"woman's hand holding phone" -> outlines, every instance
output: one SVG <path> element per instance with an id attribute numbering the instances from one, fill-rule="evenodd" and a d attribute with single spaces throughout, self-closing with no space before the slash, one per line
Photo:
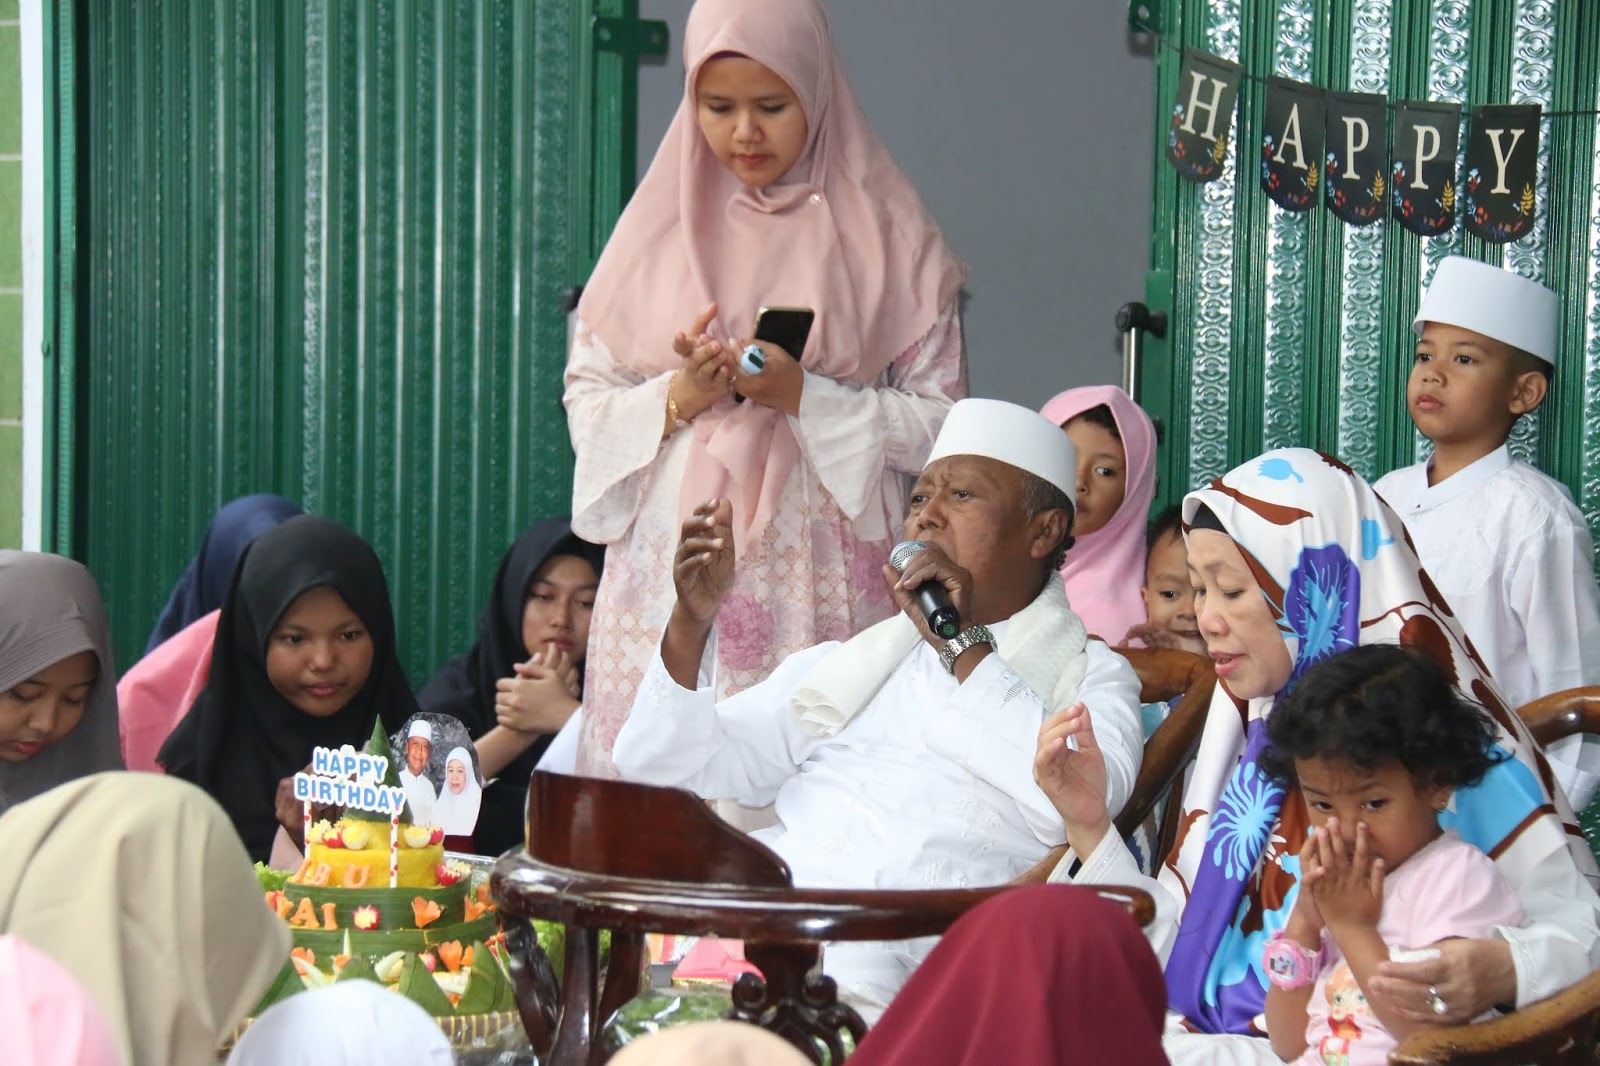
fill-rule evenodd
<path id="1" fill-rule="evenodd" d="M 764 367 L 759 374 L 750 374 L 740 370 L 735 372 L 732 383 L 733 389 L 750 400 L 791 415 L 798 415 L 804 382 L 804 372 L 796 359 L 784 348 L 769 340 L 733 339 L 728 342 L 727 350 L 734 353 L 742 352 L 746 345 L 753 344 L 761 349 L 765 357 Z"/>

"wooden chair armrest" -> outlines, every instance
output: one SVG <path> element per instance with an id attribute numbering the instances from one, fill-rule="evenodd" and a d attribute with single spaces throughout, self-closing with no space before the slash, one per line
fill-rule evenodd
<path id="1" fill-rule="evenodd" d="M 1600 1040 L 1600 972 L 1593 973 L 1566 990 L 1499 1018 L 1483 1022 L 1418 1031 L 1402 1042 L 1389 1056 L 1390 1063 L 1399 1066 L 1431 1066 L 1448 1063 L 1453 1066 L 1536 1063 L 1544 1064 L 1593 1063 Z"/>
<path id="2" fill-rule="evenodd" d="M 1204 675 L 1197 680 L 1145 743 L 1141 767 L 1129 799 L 1114 820 L 1116 831 L 1125 839 L 1142 824 L 1193 756 L 1204 728 L 1215 684 L 1214 676 Z"/>
<path id="3" fill-rule="evenodd" d="M 654 931 L 780 942 L 799 942 L 901 939 L 940 934 L 967 910 L 1012 886 L 962 890 L 832 890 L 685 884 L 674 882 L 608 878 L 542 864 L 523 853 L 511 853 L 499 860 L 491 877 L 491 893 L 501 911 L 509 917 L 549 920 L 596 928 L 641 932 Z M 1142 927 L 1154 919 L 1154 904 L 1146 892 L 1131 888 L 1094 886 L 1097 893 L 1125 907 Z"/>
<path id="4" fill-rule="evenodd" d="M 1580 733 L 1600 734 L 1600 687 L 1570 689 L 1546 695 L 1522 706 L 1518 712 L 1540 746 L 1547 746 L 1555 740 Z"/>

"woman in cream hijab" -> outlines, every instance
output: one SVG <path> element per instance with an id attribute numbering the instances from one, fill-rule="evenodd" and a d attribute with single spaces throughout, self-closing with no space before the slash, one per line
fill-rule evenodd
<path id="1" fill-rule="evenodd" d="M 265 907 L 248 857 L 225 812 L 201 790 L 182 781 L 147 774 L 105 773 L 70 782 L 9 810 L 0 819 L 0 852 L 8 863 L 0 879 L 0 933 L 18 936 L 69 970 L 103 1014 L 127 1066 L 213 1066 L 219 1041 L 247 1015 L 289 955 L 289 928 Z"/>

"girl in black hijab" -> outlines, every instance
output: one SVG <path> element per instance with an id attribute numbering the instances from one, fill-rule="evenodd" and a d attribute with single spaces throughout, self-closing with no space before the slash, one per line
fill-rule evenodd
<path id="1" fill-rule="evenodd" d="M 477 643 L 444 667 L 417 695 L 423 710 L 452 715 L 464 723 L 476 742 L 483 776 L 495 778 L 485 789 L 473 841 L 479 854 L 497 854 L 524 843 L 526 798 L 529 776 L 553 737 L 581 701 L 583 669 L 587 646 L 589 618 L 603 565 L 604 549 L 574 536 L 567 517 L 543 520 L 523 533 L 500 562 L 491 597 L 480 617 Z"/>
<path id="2" fill-rule="evenodd" d="M 266 861 L 279 823 L 276 802 L 280 782 L 308 765 L 313 747 L 363 746 L 380 716 L 390 732 L 418 710 L 396 655 L 391 601 L 379 560 L 369 545 L 356 533 L 323 517 L 297 516 L 260 535 L 242 555 L 223 601 L 207 685 L 161 750 L 157 759 L 170 775 L 196 783 L 221 803 L 253 858 Z"/>

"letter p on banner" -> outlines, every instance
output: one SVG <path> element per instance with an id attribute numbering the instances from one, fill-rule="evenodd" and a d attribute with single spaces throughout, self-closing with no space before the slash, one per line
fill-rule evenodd
<path id="1" fill-rule="evenodd" d="M 1209 182 L 1222 174 L 1225 165 L 1229 135 L 1232 128 L 1240 74 L 1239 65 L 1196 49 L 1185 48 L 1170 125 L 1166 157 L 1181 175 L 1196 182 Z"/>

